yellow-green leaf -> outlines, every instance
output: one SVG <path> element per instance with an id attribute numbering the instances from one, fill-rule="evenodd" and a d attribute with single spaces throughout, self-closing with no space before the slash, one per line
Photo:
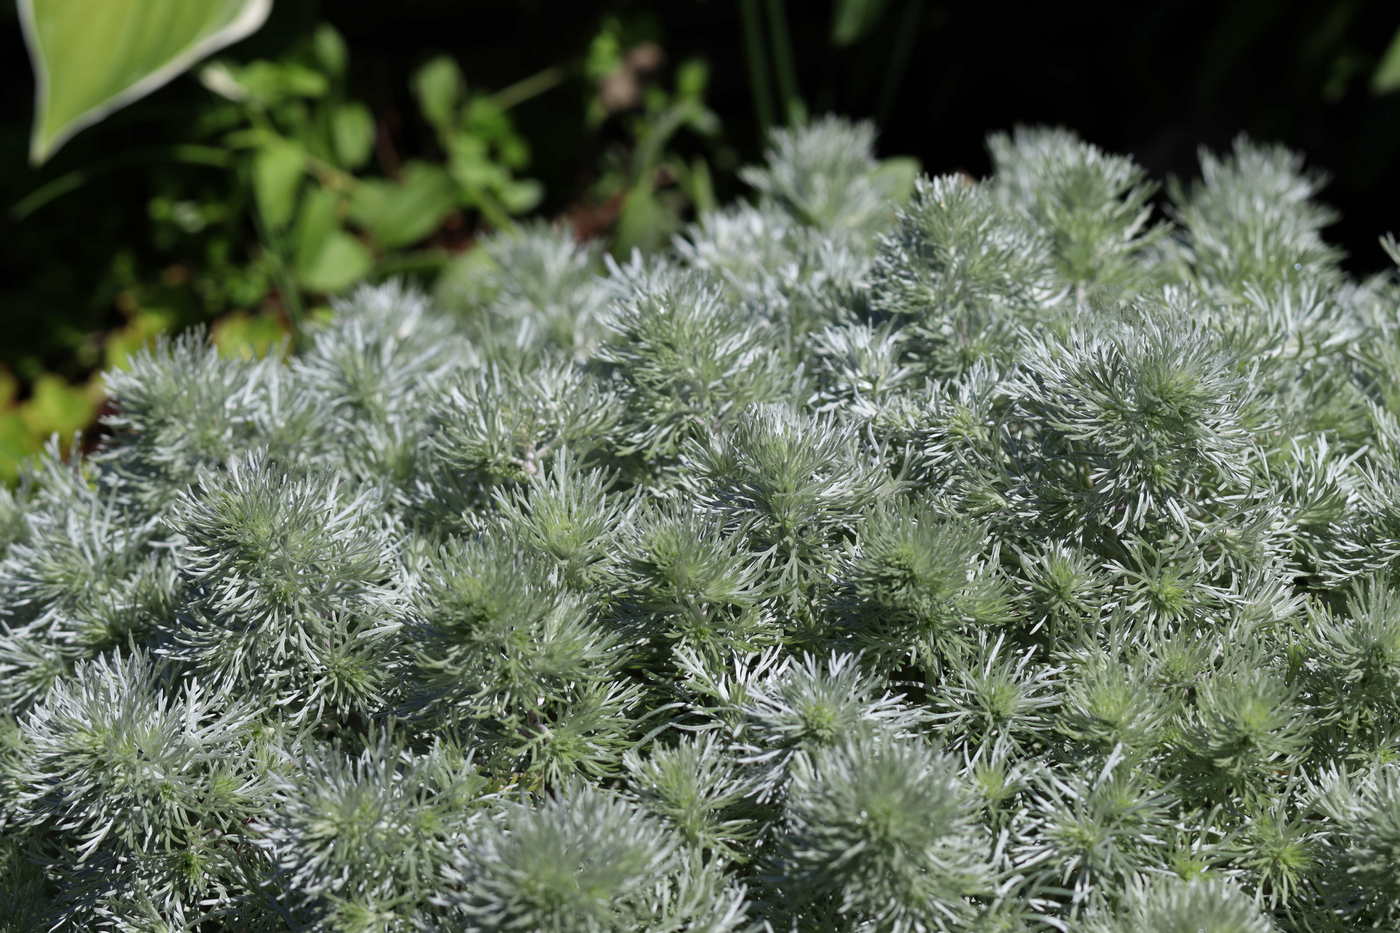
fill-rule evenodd
<path id="1" fill-rule="evenodd" d="M 336 292 L 364 278 L 372 268 L 373 258 L 367 248 L 355 238 L 344 231 L 336 230 L 323 240 L 319 250 L 299 269 L 301 282 L 309 290 L 322 293 Z"/>
<path id="2" fill-rule="evenodd" d="M 270 229 L 279 230 L 291 220 L 296 204 L 296 196 L 306 162 L 306 153 L 299 144 L 275 138 L 260 148 L 255 155 L 253 162 L 253 178 L 255 199 L 260 213 Z"/>
<path id="3" fill-rule="evenodd" d="M 333 113 L 331 120 L 332 139 L 337 160 L 344 166 L 351 169 L 359 168 L 368 160 L 374 142 L 375 128 L 373 118 L 367 107 L 357 102 L 339 104 Z"/>
<path id="4" fill-rule="evenodd" d="M 396 183 L 365 180 L 357 186 L 350 200 L 350 217 L 370 233 L 379 246 L 390 250 L 416 242 L 435 230 L 442 221 L 457 205 L 457 188 L 447 172 L 437 166 L 420 162 L 409 162 L 405 167 L 400 181 Z"/>
<path id="5" fill-rule="evenodd" d="M 374 258 L 364 244 L 340 228 L 340 198 L 324 188 L 316 188 L 308 192 L 293 234 L 297 278 L 307 290 L 327 294 L 339 291 L 363 278 L 374 265 Z"/>
<path id="6" fill-rule="evenodd" d="M 36 378 L 31 397 L 19 407 L 19 415 L 31 432 L 37 435 L 46 436 L 56 433 L 65 439 L 90 424 L 97 412 L 101 395 L 100 384 L 71 385 L 57 375 L 46 373 Z"/>
<path id="7" fill-rule="evenodd" d="M 348 52 L 345 42 L 337 30 L 328 24 L 323 23 L 315 29 L 312 42 L 313 51 L 320 66 L 329 74 L 339 76 L 345 72 L 348 61 Z"/>
<path id="8" fill-rule="evenodd" d="M 22 462 L 42 449 L 42 438 L 30 431 L 17 411 L 0 411 L 0 484 L 11 485 L 17 479 Z"/>
<path id="9" fill-rule="evenodd" d="M 1397 31 L 1372 77 L 1372 91 L 1378 95 L 1385 94 L 1400 89 L 1400 31 Z"/>
<path id="10" fill-rule="evenodd" d="M 303 200 L 292 237 L 294 263 L 299 270 L 310 268 L 314 264 L 326 241 L 339 227 L 342 207 L 341 198 L 331 189 L 317 187 L 310 190 Z"/>
<path id="11" fill-rule="evenodd" d="M 202 58 L 252 33 L 266 20 L 272 0 L 18 0 L 19 13 L 34 70 L 36 87 L 35 114 L 30 150 L 32 162 L 40 163 L 77 132 L 103 119 L 106 115 L 159 88 Z"/>
<path id="12" fill-rule="evenodd" d="M 457 110 L 462 94 L 463 82 L 460 70 L 453 60 L 445 56 L 439 56 L 429 61 L 416 72 L 413 79 L 414 92 L 418 100 L 421 111 L 431 124 L 440 132 L 447 132 L 455 120 Z"/>
<path id="13" fill-rule="evenodd" d="M 245 312 L 234 312 L 226 315 L 213 325 L 210 338 L 221 354 L 228 358 L 254 359 L 263 357 L 280 346 L 285 346 L 286 330 L 277 317 L 266 314 L 253 316 Z"/>
<path id="14" fill-rule="evenodd" d="M 892 157 L 881 161 L 875 172 L 875 177 L 888 197 L 897 203 L 907 201 L 912 195 L 917 177 L 920 171 L 920 165 L 917 160 L 909 157 Z"/>

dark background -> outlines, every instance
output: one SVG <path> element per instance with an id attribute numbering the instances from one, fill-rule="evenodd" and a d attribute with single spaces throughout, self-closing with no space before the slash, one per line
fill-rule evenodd
<path id="1" fill-rule="evenodd" d="M 1294 147 L 1331 178 L 1325 198 L 1343 213 L 1331 239 L 1345 246 L 1359 268 L 1381 268 L 1375 236 L 1400 226 L 1394 212 L 1400 199 L 1400 92 L 1378 97 L 1370 91 L 1370 75 L 1400 26 L 1400 3 L 1358 0 L 1205 2 L 1167 0 L 1146 4 L 944 2 L 890 3 L 872 32 L 849 48 L 832 47 L 830 3 L 805 0 L 786 5 L 800 89 L 811 113 L 831 112 L 877 120 L 885 153 L 915 155 L 929 172 L 986 172 L 985 134 L 1019 124 L 1061 124 L 1108 150 L 1131 154 L 1155 176 L 1194 174 L 1199 147 L 1226 148 L 1238 133 Z M 396 78 L 434 49 L 454 54 L 484 84 L 499 84 L 579 54 L 601 15 L 637 13 L 655 18 L 658 39 L 672 59 L 700 56 L 712 63 L 710 103 L 745 160 L 760 150 L 737 4 L 723 0 L 605 3 L 523 0 L 466 4 L 447 0 L 407 0 L 401 3 L 282 4 L 262 41 L 270 43 L 280 30 L 290 37 L 319 15 L 337 24 L 358 56 L 359 76 L 383 105 L 405 106 Z M 583 107 L 566 93 L 541 100 L 520 114 L 533 140 L 577 138 Z M 590 153 L 537 145 L 535 166 L 557 206 L 569 197 L 571 177 Z"/>
<path id="2" fill-rule="evenodd" d="M 786 3 L 801 91 L 811 113 L 832 112 L 877 120 L 885 153 L 915 155 L 929 172 L 986 172 L 985 134 L 1019 124 L 1061 124 L 1110 151 L 1130 153 L 1155 176 L 1194 174 L 1198 147 L 1225 148 L 1238 133 L 1295 147 L 1332 179 L 1325 196 L 1343 215 L 1332 234 L 1362 268 L 1379 268 L 1385 259 L 1375 244 L 1377 234 L 1400 227 L 1395 211 L 1400 193 L 1400 94 L 1372 95 L 1368 80 L 1400 24 L 1400 4 L 1359 0 L 1206 2 L 1160 1 L 1148 4 L 945 2 L 890 3 L 873 31 L 850 48 L 832 47 L 830 3 Z M 670 0 L 647 3 L 597 3 L 544 0 L 466 4 L 444 0 L 410 0 L 397 4 L 324 4 L 321 12 L 343 30 L 368 83 L 394 89 L 393 78 L 433 49 L 454 53 L 483 83 L 500 83 L 579 54 L 601 14 L 647 12 L 656 19 L 659 40 L 672 59 L 700 56 L 712 63 L 710 103 L 745 160 L 760 151 L 737 4 L 723 0 Z M 580 119 L 583 109 L 562 94 L 531 106 L 527 135 L 538 141 Z M 573 163 L 589 154 L 536 146 L 536 164 L 557 204 L 568 198 Z M 297 21 L 285 4 L 272 28 L 296 32 Z M 899 69 L 902 42 L 907 44 L 907 63 Z"/>
<path id="3" fill-rule="evenodd" d="M 1376 236 L 1399 227 L 1400 93 L 1374 94 L 1370 78 L 1400 24 L 1400 4 L 1362 1 L 1204 3 L 1171 0 L 1141 5 L 950 3 L 933 0 L 890 0 L 870 30 L 852 45 L 835 45 L 829 2 L 785 3 L 799 89 L 810 113 L 832 112 L 877 121 L 882 155 L 916 155 L 928 172 L 986 173 L 985 135 L 1020 124 L 1062 124 L 1107 150 L 1132 154 L 1156 177 L 1193 175 L 1199 146 L 1224 149 L 1238 133 L 1295 147 L 1332 179 L 1323 196 L 1343 218 L 1327 234 L 1349 253 L 1352 270 L 1364 273 L 1384 267 Z M 0 76 L 7 90 L 0 115 L 0 204 L 6 211 L 0 246 L 1 368 L 25 354 L 59 370 L 82 367 L 53 333 L 100 329 L 118 318 L 108 262 L 116 244 L 148 252 L 147 202 L 163 173 L 189 170 L 142 159 L 147 142 L 178 140 L 209 94 L 187 75 L 73 141 L 37 172 L 25 160 L 33 86 L 11 5 L 0 17 Z M 324 19 L 341 29 L 351 52 L 353 92 L 390 125 L 402 122 L 401 146 L 415 146 L 407 75 L 434 52 L 458 59 L 470 83 L 493 90 L 555 64 L 579 61 L 604 16 L 620 17 L 660 45 L 670 63 L 697 56 L 710 63 L 709 105 L 721 119 L 722 154 L 714 168 L 721 199 L 741 192 L 732 168 L 762 151 L 738 3 L 722 0 L 668 0 L 648 3 L 545 0 L 401 0 L 393 3 L 278 0 L 272 18 L 260 33 L 228 51 L 234 57 L 274 56 Z M 557 217 L 583 196 L 610 139 L 585 125 L 586 102 L 596 89 L 577 79 L 524 104 L 513 115 L 534 150 L 529 172 L 546 186 L 541 214 Z M 7 209 L 40 185 L 73 169 L 106 164 L 80 187 L 17 223 Z"/>

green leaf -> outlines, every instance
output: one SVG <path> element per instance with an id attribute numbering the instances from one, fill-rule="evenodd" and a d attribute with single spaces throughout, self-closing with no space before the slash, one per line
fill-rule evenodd
<path id="1" fill-rule="evenodd" d="M 1400 30 L 1398 30 L 1392 40 L 1380 63 L 1373 75 L 1371 84 L 1373 93 L 1378 95 L 1387 94 L 1400 88 Z"/>
<path id="2" fill-rule="evenodd" d="M 291 62 L 278 62 L 257 60 L 235 70 L 216 63 L 201 70 L 201 79 L 208 88 L 234 100 L 252 100 L 268 108 L 294 97 L 318 98 L 325 95 L 331 86 L 325 75 L 307 66 Z"/>
<path id="3" fill-rule="evenodd" d="M 614 236 L 614 255 L 625 255 L 633 248 L 648 249 L 657 248 L 680 225 L 675 212 L 659 199 L 649 183 L 640 183 L 627 192 L 619 216 Z"/>
<path id="4" fill-rule="evenodd" d="M 0 410 L 0 484 L 12 484 L 18 477 L 20 466 L 25 459 L 42 449 L 42 440 L 40 436 L 30 431 L 19 412 L 12 410 Z"/>
<path id="5" fill-rule="evenodd" d="M 293 236 L 293 262 L 299 271 L 314 266 L 327 240 L 340 226 L 340 198 L 332 190 L 317 187 L 309 191 L 302 204 Z"/>
<path id="6" fill-rule="evenodd" d="M 427 120 L 441 133 L 448 132 L 455 120 L 456 112 L 462 96 L 464 84 L 458 65 L 450 57 L 440 56 L 429 61 L 416 72 L 413 79 L 413 89 L 421 110 Z"/>
<path id="7" fill-rule="evenodd" d="M 336 292 L 364 278 L 372 268 L 373 260 L 369 250 L 359 241 L 343 230 L 335 230 L 325 239 L 315 257 L 299 270 L 301 282 L 308 290 L 324 293 Z"/>
<path id="8" fill-rule="evenodd" d="M 155 308 L 143 308 L 135 313 L 127 325 L 111 334 L 104 342 L 103 348 L 106 368 L 111 369 L 125 368 L 130 357 L 141 348 L 151 346 L 159 335 L 170 332 L 176 326 L 176 314 L 169 309 Z"/>
<path id="9" fill-rule="evenodd" d="M 359 103 L 353 102 L 339 105 L 333 113 L 331 126 L 332 136 L 336 157 L 343 166 L 352 169 L 361 167 L 368 159 L 373 145 L 375 130 L 373 118 L 367 107 Z"/>
<path id="10" fill-rule="evenodd" d="M 681 180 L 683 187 L 693 204 L 697 214 L 703 214 L 715 209 L 717 204 L 712 177 L 708 164 L 703 158 L 696 157 L 690 165 Z"/>
<path id="11" fill-rule="evenodd" d="M 459 185 L 470 192 L 496 188 L 509 181 L 509 172 L 492 158 L 488 146 L 480 137 L 467 133 L 459 133 L 448 139 L 448 170 Z"/>
<path id="12" fill-rule="evenodd" d="M 51 373 L 44 373 L 35 380 L 31 397 L 19 408 L 19 414 L 31 432 L 42 437 L 56 433 L 65 438 L 87 426 L 96 415 L 100 393 L 95 394 L 91 386 L 71 385 L 61 377 Z"/>
<path id="13" fill-rule="evenodd" d="M 513 214 L 522 214 L 536 207 L 543 196 L 543 186 L 535 179 L 513 179 L 501 187 L 499 196 L 507 211 Z"/>
<path id="14" fill-rule="evenodd" d="M 878 21 L 889 0 L 838 0 L 834 10 L 831 35 L 833 43 L 839 46 L 847 46 L 857 41 L 867 34 Z"/>
<path id="15" fill-rule="evenodd" d="M 298 280 L 308 290 L 321 293 L 336 292 L 362 279 L 372 269 L 373 259 L 368 248 L 340 227 L 340 198 L 335 192 L 317 187 L 308 193 L 296 226 L 294 241 L 294 261 Z"/>
<path id="16" fill-rule="evenodd" d="M 681 99 L 692 100 L 698 103 L 702 103 L 706 88 L 709 82 L 709 64 L 701 59 L 689 59 L 678 67 L 675 80 L 676 96 Z"/>
<path id="17" fill-rule="evenodd" d="M 482 248 L 478 240 L 477 245 L 455 256 L 445 265 L 434 286 L 434 299 L 445 307 L 462 308 L 484 305 L 492 291 L 501 271 L 499 265 L 486 248 Z"/>
<path id="18" fill-rule="evenodd" d="M 324 23 L 317 27 L 312 40 L 313 53 L 319 65 L 330 75 L 339 76 L 345 72 L 348 62 L 348 53 L 345 42 L 338 31 L 330 25 Z"/>
<path id="19" fill-rule="evenodd" d="M 266 20 L 272 0 L 19 0 L 19 13 L 35 76 L 36 94 L 30 158 L 40 164 L 75 133 L 167 83 L 202 58 L 254 32 Z"/>
<path id="20" fill-rule="evenodd" d="M 330 89 L 330 82 L 325 75 L 314 69 L 298 63 L 257 60 L 241 66 L 236 66 L 224 61 L 211 62 L 200 69 L 199 78 L 207 89 L 235 102 L 251 101 L 265 107 L 271 107 L 296 97 L 317 98 L 324 96 Z"/>
<path id="21" fill-rule="evenodd" d="M 228 358 L 254 359 L 264 357 L 282 344 L 287 336 L 282 322 L 275 315 L 263 314 L 254 316 L 244 312 L 234 312 L 221 318 L 212 328 L 211 340 L 222 355 Z"/>
<path id="22" fill-rule="evenodd" d="M 350 201 L 350 216 L 370 233 L 381 247 L 391 249 L 411 244 L 430 234 L 457 205 L 457 187 L 446 171 L 437 166 L 420 162 L 411 162 L 405 165 L 401 182 L 364 181 L 357 185 Z"/>
<path id="23" fill-rule="evenodd" d="M 307 159 L 305 151 L 297 144 L 278 138 L 260 147 L 254 157 L 252 170 L 255 197 L 259 212 L 270 229 L 279 230 L 291 220 L 296 203 L 296 194 Z"/>
<path id="24" fill-rule="evenodd" d="M 921 170 L 918 160 L 910 157 L 892 157 L 881 161 L 875 172 L 875 177 L 886 194 L 893 200 L 900 203 L 908 200 L 912 195 L 916 180 Z"/>

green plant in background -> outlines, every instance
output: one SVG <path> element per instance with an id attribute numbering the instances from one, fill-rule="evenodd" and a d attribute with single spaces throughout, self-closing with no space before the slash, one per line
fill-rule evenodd
<path id="1" fill-rule="evenodd" d="M 537 181 L 513 177 L 513 173 L 527 166 L 531 157 L 528 142 L 515 131 L 508 110 L 555 85 L 561 80 L 559 69 L 549 69 L 492 94 L 470 93 L 456 61 L 441 55 L 422 66 L 411 80 L 423 116 L 431 125 L 446 160 L 445 170 L 456 187 L 457 199 L 463 207 L 478 210 L 493 227 L 506 230 L 514 226 L 511 218 L 535 207 L 543 194 Z M 411 231 L 392 232 L 386 218 L 377 218 L 371 210 L 363 219 L 379 237 L 406 243 L 415 238 Z"/>
<path id="2" fill-rule="evenodd" d="M 206 65 L 200 78 L 217 95 L 192 128 L 197 142 L 170 150 L 174 159 L 199 161 L 223 173 L 217 196 L 205 190 L 157 195 L 148 206 L 158 248 L 191 257 L 200 274 L 194 282 L 186 266 L 172 266 L 157 283 L 142 281 L 129 259 L 118 258 L 113 271 L 128 283 L 128 324 L 104 340 L 101 363 L 119 367 L 131 352 L 168 330 L 215 312 L 233 311 L 215 325 L 216 341 L 231 354 L 263 353 L 299 328 L 308 305 L 368 277 L 435 271 L 450 255 L 444 249 L 416 248 L 454 214 L 478 213 L 489 226 L 506 227 L 540 200 L 539 184 L 514 174 L 529 161 L 529 147 L 513 128 L 507 109 L 550 85 L 517 85 L 498 98 L 468 93 L 455 63 L 444 57 L 429 61 L 414 77 L 415 96 L 443 154 L 441 161 L 410 159 L 395 165 L 392 177 L 369 172 L 377 130 L 370 109 L 346 94 L 347 49 L 333 28 L 325 25 L 281 59 Z M 53 432 L 67 437 L 90 424 L 103 397 L 99 382 L 70 383 L 58 375 L 40 375 L 17 404 L 18 382 L 11 376 L 0 387 L 0 479 L 13 479 L 17 464 Z M 41 102 L 36 121 L 36 154 L 52 152 L 56 141 L 138 95 L 125 91 L 68 124 L 60 104 L 95 94 L 88 85 L 67 92 L 62 80 L 85 68 L 72 60 L 87 35 L 74 8 L 40 2 L 32 11 L 36 69 L 43 66 Z M 81 169 L 50 183 L 18 207 L 25 216 L 84 183 Z M 104 46 L 86 69 L 100 74 L 137 67 L 119 58 L 122 51 L 140 56 L 138 48 Z M 215 44 L 202 40 L 156 71 L 163 82 Z M 136 39 L 159 33 L 134 13 L 117 11 Z M 205 315 L 181 311 L 189 291 Z M 227 29 L 217 36 L 225 45 L 238 35 Z M 137 79 L 137 90 L 151 90 L 157 82 Z M 257 245 L 246 248 L 250 228 Z M 246 35 L 249 19 L 236 24 Z"/>
<path id="3" fill-rule="evenodd" d="M 635 22 L 609 16 L 591 42 L 583 64 L 583 74 L 599 88 L 589 104 L 588 120 L 595 128 L 615 116 L 623 123 L 628 145 L 609 154 L 589 194 L 594 201 L 619 203 L 617 225 L 611 236 L 613 251 L 622 256 L 634 248 L 655 248 L 678 230 L 685 215 L 714 208 L 711 161 L 701 154 L 688 159 L 671 149 L 678 135 L 689 134 L 704 142 L 712 152 L 721 130 L 719 117 L 704 103 L 710 67 L 703 59 L 690 58 L 675 67 L 673 86 L 669 90 L 653 79 L 663 63 L 664 51 L 656 40 L 656 27 L 645 20 Z"/>
<path id="4" fill-rule="evenodd" d="M 35 101 L 29 156 L 36 164 L 44 161 L 76 133 L 170 81 L 200 59 L 258 30 L 270 12 L 271 0 L 114 0 L 96 6 L 71 0 L 18 0 L 19 16 L 34 73 Z M 0 371 L 0 482 L 13 481 L 18 463 L 52 433 L 68 436 L 90 424 L 102 399 L 101 388 L 97 381 L 73 384 L 56 374 L 45 373 L 32 380 L 23 403 L 15 400 L 21 386 L 13 374 Z M 102 360 L 107 365 L 117 365 L 126 354 L 174 324 L 169 313 L 160 309 L 133 313 L 128 326 L 108 340 Z M 37 208 L 44 199 L 81 183 L 69 175 L 16 206 L 20 217 Z M 186 152 L 186 157 L 210 157 L 213 153 Z"/>
<path id="5" fill-rule="evenodd" d="M 445 290 L 490 259 L 469 248 L 478 229 L 509 229 L 542 201 L 542 186 L 526 175 L 532 147 L 516 128 L 511 110 L 570 79 L 587 83 L 590 131 L 618 136 L 586 194 L 605 219 L 588 234 L 610 233 L 615 250 L 659 246 L 691 214 L 713 206 L 710 159 L 679 154 L 674 142 L 686 134 L 714 145 L 719 120 L 703 103 L 708 69 L 699 59 L 680 63 L 669 90 L 658 79 L 662 63 L 654 25 L 607 18 L 582 60 L 560 63 L 492 93 L 470 85 L 452 57 L 433 57 L 405 78 L 425 145 L 407 149 L 349 89 L 349 50 L 335 29 L 323 23 L 276 59 L 214 61 L 198 70 L 209 96 L 178 143 L 67 171 L 29 194 L 14 209 L 26 222 L 41 222 L 46 204 L 80 191 L 92 177 L 142 159 L 194 167 L 196 174 L 165 180 L 147 206 L 153 249 L 173 260 L 154 275 L 127 245 L 117 244 L 107 284 L 126 323 L 97 340 L 77 331 L 70 338 L 93 366 L 120 367 L 131 352 L 163 333 L 213 318 L 215 342 L 231 355 L 262 354 L 297 334 L 309 316 L 328 311 L 324 299 L 360 281 L 406 275 L 430 285 L 446 269 Z M 104 397 L 100 381 L 28 371 L 0 385 L 0 479 L 14 479 L 16 465 L 54 432 L 66 437 L 91 423 Z M 45 28 L 77 47 L 88 40 L 72 7 L 36 0 L 34 12 L 68 29 Z M 140 52 L 137 43 L 104 45 L 84 58 L 96 73 L 124 72 L 123 52 Z M 198 38 L 158 70 L 162 81 L 215 47 L 212 40 Z M 75 71 L 70 59 L 51 54 L 44 62 L 59 80 Z M 124 20 L 137 41 L 152 31 L 133 14 Z M 96 116 L 135 98 L 120 93 Z M 35 132 L 56 120 L 41 108 Z M 200 3 L 181 8 L 193 24 Z M 215 36 L 226 44 L 239 34 L 225 29 Z M 205 12 L 212 17 L 227 4 L 211 3 Z M 254 9 L 236 24 L 246 32 Z M 619 94 L 619 78 L 633 82 Z"/>
<path id="6" fill-rule="evenodd" d="M 509 228 L 513 216 L 533 208 L 541 195 L 538 184 L 513 175 L 529 159 L 528 145 L 513 129 L 506 107 L 489 95 L 468 93 L 457 65 L 445 56 L 428 61 L 412 79 L 423 118 L 432 127 L 445 158 L 442 163 L 410 159 L 396 166 L 392 177 L 368 171 L 376 140 L 376 127 L 368 107 L 345 96 L 348 50 L 335 30 L 323 24 L 302 48 L 283 60 L 209 65 L 200 74 L 205 85 L 230 101 L 231 113 L 211 112 L 210 120 L 233 123 L 219 138 L 249 179 L 255 224 L 290 327 L 298 328 L 305 298 L 331 294 L 361 280 L 409 270 L 435 268 L 446 256 L 441 250 L 415 249 L 455 211 L 478 212 L 492 227 Z"/>

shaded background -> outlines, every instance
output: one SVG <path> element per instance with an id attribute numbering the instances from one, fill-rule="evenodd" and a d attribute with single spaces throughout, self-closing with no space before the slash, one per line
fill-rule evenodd
<path id="1" fill-rule="evenodd" d="M 533 214 L 569 221 L 582 234 L 614 243 L 627 165 L 646 129 L 625 103 L 599 117 L 600 81 L 587 66 L 601 32 L 620 37 L 623 51 L 645 48 L 641 86 L 669 87 L 684 62 L 703 64 L 705 105 L 718 120 L 710 133 L 676 133 L 666 144 L 677 159 L 703 162 L 720 202 L 742 193 L 734 169 L 760 155 L 764 105 L 780 123 L 785 113 L 772 14 L 780 13 L 797 93 L 807 114 L 834 113 L 876 121 L 882 155 L 912 155 L 930 172 L 986 173 L 985 134 L 1020 124 L 1061 124 L 1107 150 L 1131 154 L 1156 178 L 1193 175 L 1199 146 L 1222 150 L 1240 132 L 1297 149 L 1332 179 L 1323 196 L 1342 216 L 1328 232 L 1358 274 L 1384 267 L 1376 236 L 1400 228 L 1400 91 L 1379 92 L 1373 79 L 1400 26 L 1395 2 L 1246 0 L 1234 3 L 1156 2 L 1141 11 L 1073 4 L 1014 5 L 908 0 L 864 3 L 865 18 L 841 27 L 836 3 L 711 0 L 612 2 L 405 0 L 391 4 L 280 0 L 262 31 L 227 51 L 228 59 L 278 58 L 326 21 L 342 33 L 350 51 L 349 91 L 370 106 L 377 125 L 376 168 L 388 176 L 401 158 L 433 155 L 435 143 L 409 91 L 409 75 L 433 54 L 445 53 L 458 61 L 470 89 L 496 90 L 544 73 L 549 87 L 511 110 L 516 129 L 530 147 L 525 174 L 541 183 L 544 196 Z M 226 172 L 164 161 L 151 147 L 195 138 L 212 95 L 189 74 L 79 136 L 39 171 L 25 162 L 33 85 L 12 5 L 0 17 L 0 71 L 7 88 L 0 117 L 0 205 L 5 211 L 1 233 L 0 459 L 16 456 L 40 434 L 80 428 L 100 403 L 91 374 L 150 333 L 134 326 L 146 309 L 158 308 L 161 329 L 174 329 L 236 313 L 277 313 L 277 294 L 256 297 L 195 287 L 211 277 L 209 243 L 174 229 L 158 203 L 224 204 L 220 276 L 257 256 L 258 232 L 239 209 Z M 479 216 L 454 214 L 428 241 L 437 250 L 465 251 L 485 226 Z M 696 209 L 678 190 L 671 201 L 672 224 Z M 746 39 L 765 42 L 757 86 Z M 754 16 L 761 33 L 745 32 L 745 12 Z M 49 192 L 36 209 L 30 195 Z"/>
<path id="2" fill-rule="evenodd" d="M 1021 124 L 1062 124 L 1107 150 L 1131 154 L 1155 176 L 1194 174 L 1198 147 L 1225 148 L 1239 132 L 1295 148 L 1332 178 L 1325 197 L 1343 214 L 1331 237 L 1351 252 L 1359 268 L 1380 268 L 1384 258 L 1374 244 L 1377 235 L 1400 224 L 1400 93 L 1373 95 L 1369 81 L 1400 25 L 1398 4 L 1363 0 L 1196 2 L 1164 0 L 1137 8 L 1092 4 L 1015 4 L 889 0 L 869 32 L 845 48 L 831 42 L 833 4 L 819 0 L 788 1 L 786 13 L 801 93 L 811 113 L 830 112 L 877 120 L 883 153 L 916 155 L 930 173 L 959 170 L 982 174 L 990 165 L 982 142 L 987 133 Z M 761 152 L 738 5 L 724 0 L 606 3 L 523 0 L 465 3 L 448 0 L 411 0 L 396 4 L 298 4 L 282 1 L 261 42 L 291 35 L 319 17 L 337 24 L 360 59 L 355 75 L 384 107 L 408 108 L 400 77 L 433 50 L 455 54 L 468 74 L 488 86 L 504 85 L 538 69 L 580 56 L 602 17 L 611 14 L 646 22 L 673 62 L 695 56 L 711 63 L 709 103 L 723 121 L 724 135 L 748 161 Z M 578 193 L 580 173 L 597 153 L 571 145 L 580 134 L 583 90 L 575 87 L 521 109 L 527 136 L 536 142 L 535 174 L 545 180 L 551 208 L 562 209 Z"/>

